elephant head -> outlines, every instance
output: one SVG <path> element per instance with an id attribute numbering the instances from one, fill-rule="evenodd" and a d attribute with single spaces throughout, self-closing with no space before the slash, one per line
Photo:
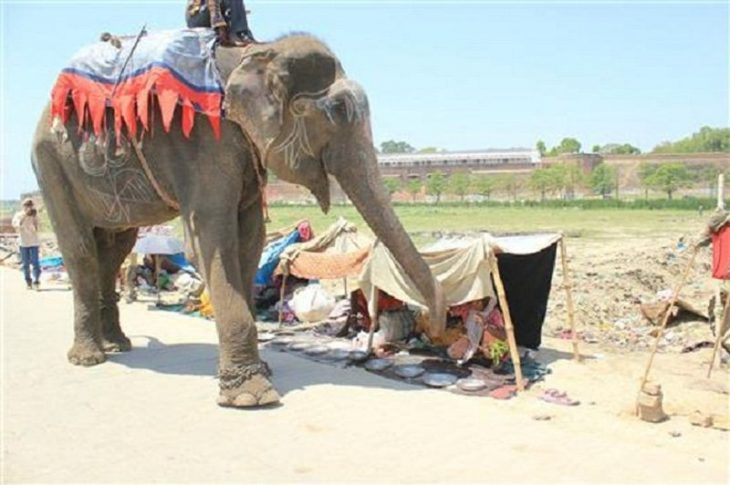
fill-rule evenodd
<path id="1" fill-rule="evenodd" d="M 433 330 L 438 334 L 445 325 L 445 302 L 440 286 L 421 257 L 395 214 L 379 173 L 376 152 L 373 145 L 367 96 L 358 84 L 347 78 L 337 58 L 323 43 L 310 36 L 289 36 L 270 44 L 263 44 L 245 52 L 227 77 L 225 109 L 227 118 L 239 124 L 258 152 L 265 167 L 275 173 L 280 179 L 307 187 L 314 195 L 325 212 L 330 208 L 329 176 L 335 178 L 373 231 L 399 262 L 429 305 Z"/>

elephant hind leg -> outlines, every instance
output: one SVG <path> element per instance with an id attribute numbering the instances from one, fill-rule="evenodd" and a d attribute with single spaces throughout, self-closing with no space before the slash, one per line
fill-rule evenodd
<path id="1" fill-rule="evenodd" d="M 92 227 L 82 212 L 59 160 L 60 156 L 52 150 L 42 150 L 40 146 L 35 152 L 35 169 L 39 184 L 43 190 L 45 205 L 50 217 L 72 286 L 74 303 L 74 342 L 67 355 L 68 359 L 72 364 L 87 366 L 95 365 L 106 361 L 101 346 L 100 312 L 99 307 L 99 268 L 97 250 Z"/>
<path id="2" fill-rule="evenodd" d="M 118 302 L 119 298 L 116 289 L 116 279 L 120 268 L 124 260 L 133 248 L 136 241 L 138 229 L 134 228 L 121 232 L 115 232 L 99 229 L 95 229 L 95 235 L 99 265 L 100 312 L 101 322 L 102 347 L 105 352 L 121 352 L 131 350 L 131 343 L 121 329 L 119 318 Z"/>

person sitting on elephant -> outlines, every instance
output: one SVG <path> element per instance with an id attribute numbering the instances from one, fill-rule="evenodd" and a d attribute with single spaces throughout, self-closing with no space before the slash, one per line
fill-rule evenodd
<path id="1" fill-rule="evenodd" d="M 186 20 L 188 28 L 203 27 L 212 28 L 216 31 L 220 44 L 226 46 L 244 46 L 256 41 L 248 26 L 246 10 L 243 0 L 188 0 L 186 11 Z"/>

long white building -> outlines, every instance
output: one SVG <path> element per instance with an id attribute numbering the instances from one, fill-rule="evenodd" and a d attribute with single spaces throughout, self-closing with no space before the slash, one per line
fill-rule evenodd
<path id="1" fill-rule="evenodd" d="M 430 172 L 441 171 L 445 173 L 460 172 L 483 172 L 487 171 L 504 172 L 514 171 L 519 172 L 530 171 L 541 164 L 540 154 L 537 150 L 524 148 L 512 148 L 508 149 L 493 149 L 465 151 L 425 153 L 389 154 L 378 154 L 378 162 L 381 172 L 387 176 L 399 176 L 405 178 L 418 177 L 425 178 Z"/>

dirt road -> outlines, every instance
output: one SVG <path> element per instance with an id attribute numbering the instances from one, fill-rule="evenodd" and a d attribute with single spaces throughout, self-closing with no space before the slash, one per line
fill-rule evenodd
<path id="1" fill-rule="evenodd" d="M 72 339 L 72 301 L 70 291 L 27 292 L 18 272 L 2 268 L 2 477 L 5 482 L 79 482 L 348 481 L 585 481 L 728 482 L 728 432 L 690 427 L 685 416 L 695 408 L 711 412 L 728 411 L 727 372 L 717 372 L 711 382 L 704 381 L 702 369 L 710 354 L 705 350 L 689 355 L 659 355 L 654 376 L 664 386 L 666 409 L 675 416 L 658 426 L 640 422 L 629 414 L 646 354 L 611 355 L 586 347 L 591 357 L 581 365 L 568 360 L 566 341 L 548 339 L 538 358 L 554 370 L 545 383 L 510 401 L 467 397 L 417 388 L 383 379 L 360 369 L 338 369 L 269 350 L 263 353 L 275 371 L 274 382 L 284 397 L 281 407 L 257 411 L 240 411 L 216 407 L 216 338 L 212 322 L 149 310 L 145 304 L 122 305 L 123 326 L 136 347 L 130 353 L 111 356 L 107 363 L 90 369 L 70 366 L 64 357 Z M 538 401 L 539 387 L 558 387 L 582 402 L 579 407 L 563 407 Z M 550 415 L 549 421 L 535 421 L 536 415 Z"/>

